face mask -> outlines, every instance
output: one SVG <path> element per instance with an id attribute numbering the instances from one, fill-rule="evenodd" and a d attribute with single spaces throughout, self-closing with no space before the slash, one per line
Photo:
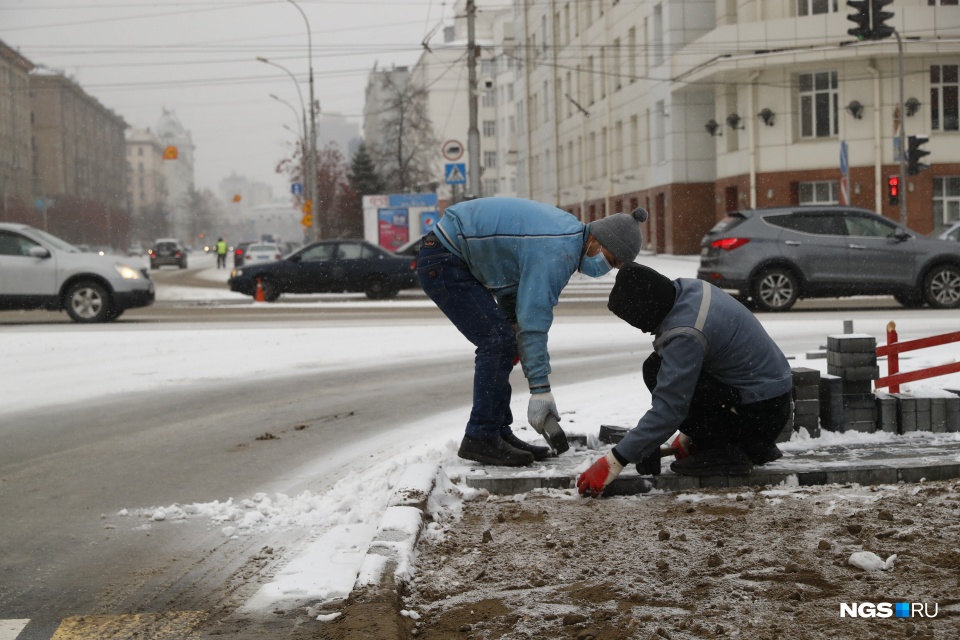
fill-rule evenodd
<path id="1" fill-rule="evenodd" d="M 590 277 L 596 278 L 604 275 L 611 271 L 612 267 L 601 250 L 595 256 L 584 256 L 581 261 L 580 272 Z"/>

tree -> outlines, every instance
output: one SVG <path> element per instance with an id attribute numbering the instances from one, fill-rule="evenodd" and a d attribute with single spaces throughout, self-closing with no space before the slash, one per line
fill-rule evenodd
<path id="1" fill-rule="evenodd" d="M 183 203 L 188 219 L 188 225 L 190 237 L 189 243 L 192 244 L 195 239 L 199 238 L 201 233 L 208 234 L 217 226 L 220 212 L 216 197 L 209 189 L 197 190 L 192 184 L 184 197 Z"/>
<path id="2" fill-rule="evenodd" d="M 438 148 L 440 143 L 434 133 L 427 106 L 428 90 L 424 87 L 408 83 L 400 86 L 393 79 L 385 78 L 385 89 L 388 95 L 384 103 L 384 113 L 381 123 L 378 142 L 370 149 L 379 173 L 384 178 L 389 191 L 402 193 L 419 189 L 435 180 L 432 165 L 433 154 Z"/>
<path id="3" fill-rule="evenodd" d="M 368 150 L 365 143 L 361 143 L 353 158 L 349 176 L 350 187 L 357 196 L 385 194 L 386 190 L 386 183 L 379 173 L 371 155 Z"/>
<path id="4" fill-rule="evenodd" d="M 363 227 L 362 212 L 353 206 L 355 195 L 351 188 L 348 176 L 349 165 L 336 144 L 330 143 L 317 153 L 317 189 L 318 201 L 313 208 L 313 215 L 318 216 L 321 238 L 363 237 Z M 302 144 L 298 144 L 291 156 L 280 161 L 276 168 L 277 173 L 288 176 L 291 182 L 301 181 L 303 174 L 303 151 Z"/>

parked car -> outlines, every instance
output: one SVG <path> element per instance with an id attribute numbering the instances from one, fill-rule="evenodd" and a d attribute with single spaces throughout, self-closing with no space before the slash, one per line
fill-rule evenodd
<path id="1" fill-rule="evenodd" d="M 234 267 L 238 267 L 243 266 L 246 248 L 253 244 L 253 241 L 245 241 L 237 244 L 233 251 Z"/>
<path id="2" fill-rule="evenodd" d="M 44 231 L 22 224 L 0 223 L 0 310 L 28 309 L 65 310 L 74 321 L 84 323 L 111 321 L 120 316 L 126 309 L 151 305 L 155 299 L 154 287 L 147 270 L 127 264 L 117 256 L 81 252 L 78 248 Z"/>
<path id="3" fill-rule="evenodd" d="M 399 256 L 363 240 L 339 240 L 313 243 L 279 261 L 233 269 L 228 283 L 232 291 L 254 296 L 259 279 L 266 301 L 275 301 L 283 293 L 362 292 L 372 299 L 394 298 L 401 289 L 419 286 L 416 271 L 416 260 Z"/>
<path id="4" fill-rule="evenodd" d="M 938 236 L 939 239 L 954 242 L 960 246 L 960 222 L 955 223 Z"/>
<path id="5" fill-rule="evenodd" d="M 254 264 L 260 264 L 279 260 L 283 257 L 280 247 L 276 244 L 262 243 L 258 243 L 247 246 L 244 253 L 244 264 L 248 266 Z"/>
<path id="6" fill-rule="evenodd" d="M 800 298 L 866 295 L 892 295 L 904 306 L 915 308 L 926 303 L 935 308 L 960 308 L 960 251 L 956 244 L 919 235 L 869 211 L 850 207 L 825 206 L 821 207 L 795 207 L 749 210 L 728 214 L 702 238 L 699 277 L 724 289 L 736 290 L 744 301 L 762 311 L 786 311 Z"/>
<path id="7" fill-rule="evenodd" d="M 153 248 L 149 250 L 150 268 L 155 270 L 162 266 L 177 266 L 181 269 L 187 268 L 187 252 L 177 239 L 169 238 L 162 238 L 157 240 Z"/>
<path id="8" fill-rule="evenodd" d="M 146 252 L 142 244 L 138 242 L 133 242 L 127 249 L 127 256 L 143 256 Z"/>
<path id="9" fill-rule="evenodd" d="M 405 243 L 392 251 L 396 254 L 403 256 L 409 256 L 415 258 L 418 256 L 419 252 L 420 244 L 422 237 L 418 236 L 418 237 Z"/>

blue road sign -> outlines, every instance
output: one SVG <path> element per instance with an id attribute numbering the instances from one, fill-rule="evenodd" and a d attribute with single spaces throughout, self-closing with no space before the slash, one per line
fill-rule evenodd
<path id="1" fill-rule="evenodd" d="M 303 193 L 303 187 L 302 183 L 291 183 L 291 193 L 294 195 L 299 195 Z"/>
<path id="2" fill-rule="evenodd" d="M 841 174 L 845 176 L 849 174 L 848 151 L 848 146 L 845 140 L 841 141 L 840 154 L 840 164 Z"/>
<path id="3" fill-rule="evenodd" d="M 465 163 L 447 163 L 445 166 L 445 173 L 446 183 L 451 185 L 458 184 L 466 184 L 466 174 Z"/>

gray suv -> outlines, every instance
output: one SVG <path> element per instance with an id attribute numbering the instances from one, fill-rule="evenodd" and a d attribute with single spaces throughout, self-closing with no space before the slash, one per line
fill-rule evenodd
<path id="1" fill-rule="evenodd" d="M 739 291 L 740 299 L 753 308 L 764 311 L 787 311 L 799 298 L 836 297 L 862 295 L 891 295 L 906 307 L 917 308 L 926 303 L 935 308 L 960 308 L 960 247 L 955 243 L 921 236 L 867 210 L 838 206 L 804 207 L 748 210 L 730 213 L 702 238 L 700 267 L 696 276 L 721 288 Z"/>
<path id="2" fill-rule="evenodd" d="M 84 323 L 101 322 L 115 320 L 128 308 L 141 307 L 152 304 L 155 296 L 153 284 L 146 269 L 129 263 L 127 259 L 116 256 L 87 253 L 53 235 L 23 224 L 0 223 L 0 310 L 42 309 L 65 310 L 74 321 Z"/>

